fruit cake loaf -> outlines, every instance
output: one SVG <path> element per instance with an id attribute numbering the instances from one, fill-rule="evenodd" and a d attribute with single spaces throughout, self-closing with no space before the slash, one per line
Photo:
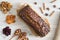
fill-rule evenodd
<path id="1" fill-rule="evenodd" d="M 19 9 L 18 16 L 21 17 L 29 26 L 30 24 L 31 28 L 33 28 L 38 35 L 42 37 L 46 35 L 47 35 L 50 30 L 50 26 L 37 14 L 28 4 L 27 6 L 26 6 L 20 10 Z"/>

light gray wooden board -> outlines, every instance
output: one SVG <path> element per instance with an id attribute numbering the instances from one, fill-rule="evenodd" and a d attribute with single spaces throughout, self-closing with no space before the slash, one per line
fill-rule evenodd
<path id="1" fill-rule="evenodd" d="M 7 13 L 9 14 L 3 14 L 0 10 L 0 40 L 9 40 L 9 37 L 10 39 L 16 29 L 21 28 L 19 29 L 23 29 L 21 30 L 27 32 L 27 37 L 28 35 L 29 40 L 52 40 L 54 36 L 56 27 L 57 27 L 58 20 L 59 14 L 59 10 L 57 9 L 59 7 L 60 7 L 59 2 L 60 4 L 60 0 L 57 0 L 56 2 L 52 4 L 48 2 L 52 1 L 50 0 L 4 0 L 12 3 L 13 7 L 10 11 L 10 12 Z M 49 33 L 44 37 L 42 38 L 38 36 L 35 36 L 33 32 L 32 34 L 32 32 L 28 25 L 21 19 L 17 16 L 17 14 L 16 9 L 17 9 L 23 4 L 25 3 L 28 3 L 32 8 L 32 9 L 36 11 L 36 13 L 38 13 L 43 19 L 47 18 L 50 24 L 50 28 L 51 28 Z M 50 11 L 47 11 L 45 9 L 44 13 L 47 12 L 48 14 L 52 13 L 50 12 L 54 10 L 57 11 L 51 16 L 52 17 L 48 16 L 47 17 L 41 13 L 39 7 L 42 7 L 42 3 L 45 2 L 46 3 L 46 7 L 49 7 L 50 9 Z M 16 22 L 12 24 L 10 24 L 10 25 L 5 22 L 6 16 L 10 14 L 12 14 L 16 15 Z M 11 35 L 8 36 L 8 37 L 2 34 L 2 29 L 6 27 L 7 26 L 9 26 L 10 27 L 12 31 L 11 30 Z M 51 6 L 54 4 L 58 5 L 57 6 L 57 8 L 52 8 L 54 7 Z M 17 37 L 16 37 L 11 40 L 17 40 Z M 32 4 L 35 2 L 37 2 L 37 5 Z M 4 1 L 2 0 L 0 0 L 0 1 L 0 2 L 2 1 Z"/>

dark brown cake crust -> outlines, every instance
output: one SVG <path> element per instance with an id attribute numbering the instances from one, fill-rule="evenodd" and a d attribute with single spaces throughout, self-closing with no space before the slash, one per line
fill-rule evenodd
<path id="1" fill-rule="evenodd" d="M 28 5 L 23 8 L 24 9 L 19 10 L 18 15 L 29 25 L 34 29 L 36 33 L 42 37 L 46 35 L 46 33 L 47 35 L 50 30 L 50 27 L 39 15 L 38 16 L 36 12 L 32 10 L 32 8 Z"/>

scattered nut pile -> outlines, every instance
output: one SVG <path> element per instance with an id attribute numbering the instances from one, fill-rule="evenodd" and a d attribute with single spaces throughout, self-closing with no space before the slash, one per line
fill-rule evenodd
<path id="1" fill-rule="evenodd" d="M 13 37 L 18 36 L 18 40 L 27 40 L 29 39 L 25 36 L 27 35 L 26 32 L 21 32 L 21 29 L 17 29 L 14 34 L 10 39 L 11 40 Z"/>
<path id="2" fill-rule="evenodd" d="M 6 17 L 6 21 L 9 25 L 10 24 L 15 22 L 15 15 L 7 15 Z"/>
<path id="3" fill-rule="evenodd" d="M 43 3 L 43 7 L 41 7 L 39 8 L 42 14 L 43 14 L 45 10 L 48 10 L 49 12 L 50 8 L 46 7 L 46 5 L 47 4 Z M 55 11 L 52 11 L 49 16 L 52 16 Z M 48 13 L 45 13 L 45 16 L 48 16 Z M 56 8 L 56 5 L 53 5 L 54 8 Z"/>
<path id="4" fill-rule="evenodd" d="M 0 5 L 0 8 L 2 12 L 6 14 L 12 7 L 13 6 L 9 3 L 4 1 L 2 1 Z"/>

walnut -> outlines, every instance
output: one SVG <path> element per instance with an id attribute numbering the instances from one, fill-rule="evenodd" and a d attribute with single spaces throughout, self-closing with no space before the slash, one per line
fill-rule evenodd
<path id="1" fill-rule="evenodd" d="M 26 32 L 23 32 L 19 35 L 18 40 L 29 40 L 26 36 Z"/>
<path id="2" fill-rule="evenodd" d="M 18 36 L 21 34 L 21 29 L 17 29 L 14 33 L 14 35 L 9 39 L 11 40 L 13 37 Z"/>
<path id="3" fill-rule="evenodd" d="M 6 17 L 6 21 L 9 25 L 10 24 L 15 22 L 15 15 L 7 15 Z"/>
<path id="4" fill-rule="evenodd" d="M 21 29 L 17 29 L 14 34 L 14 35 L 18 35 L 21 34 Z"/>
<path id="5" fill-rule="evenodd" d="M 23 37 L 19 37 L 18 40 L 30 40 L 25 36 L 21 36 Z"/>
<path id="6" fill-rule="evenodd" d="M 3 13 L 7 13 L 12 7 L 12 5 L 10 3 L 2 1 L 0 5 L 0 8 Z"/>
<path id="7" fill-rule="evenodd" d="M 21 29 L 17 29 L 14 33 L 14 35 L 8 40 L 11 40 L 13 37 L 18 36 L 18 40 L 30 40 L 26 37 L 27 33 L 26 32 L 22 32 Z"/>
<path id="8" fill-rule="evenodd" d="M 22 35 L 25 36 L 28 34 L 26 32 L 22 32 Z"/>

